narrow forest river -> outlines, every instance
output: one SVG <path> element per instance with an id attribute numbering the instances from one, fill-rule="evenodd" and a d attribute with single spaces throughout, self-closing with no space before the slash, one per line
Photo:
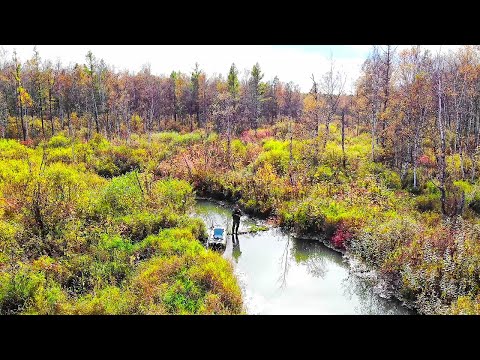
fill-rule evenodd
<path id="1" fill-rule="evenodd" d="M 238 244 L 233 246 L 231 234 L 227 238 L 227 245 L 222 255 L 233 263 L 236 275 L 242 290 L 245 306 L 248 314 L 411 314 L 414 313 L 395 300 L 386 300 L 376 294 L 371 284 L 355 275 L 349 270 L 349 266 L 343 259 L 342 255 L 330 249 L 318 241 L 298 239 L 278 228 L 272 228 L 266 231 L 238 235 Z M 208 228 L 213 225 L 226 227 L 228 232 L 231 232 L 232 221 L 230 208 L 214 202 L 205 200 L 198 200 L 195 209 L 195 215 L 203 219 Z M 239 232 L 246 231 L 250 226 L 260 222 L 242 215 Z"/>

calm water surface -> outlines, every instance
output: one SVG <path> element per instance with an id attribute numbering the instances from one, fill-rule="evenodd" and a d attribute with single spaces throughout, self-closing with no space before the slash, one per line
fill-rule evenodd
<path id="1" fill-rule="evenodd" d="M 227 246 L 222 255 L 232 262 L 243 293 L 245 306 L 249 314 L 409 314 L 413 312 L 394 300 L 386 300 L 374 293 L 372 286 L 352 273 L 340 254 L 326 247 L 318 241 L 297 239 L 278 228 L 252 234 L 239 234 L 235 245 L 230 234 L 227 239 Z M 210 201 L 200 200 L 196 204 L 195 215 L 203 219 L 208 227 L 215 225 L 226 226 L 230 233 L 232 224 L 231 209 Z M 242 216 L 239 232 L 244 231 L 257 222 L 253 219 Z"/>

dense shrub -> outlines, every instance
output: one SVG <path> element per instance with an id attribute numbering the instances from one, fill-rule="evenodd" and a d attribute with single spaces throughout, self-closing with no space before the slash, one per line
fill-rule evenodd
<path id="1" fill-rule="evenodd" d="M 141 210 L 144 206 L 144 195 L 136 172 L 132 172 L 125 175 L 112 179 L 110 183 L 103 189 L 98 202 L 98 209 L 100 213 L 107 215 L 126 215 Z"/>
<path id="2" fill-rule="evenodd" d="M 0 159 L 17 159 L 21 160 L 26 158 L 32 154 L 32 150 L 21 144 L 19 141 L 10 139 L 0 139 Z"/>
<path id="3" fill-rule="evenodd" d="M 46 281 L 44 275 L 41 273 L 30 270 L 27 266 L 21 264 L 21 268 L 15 274 L 5 273 L 7 272 L 0 273 L 0 314 L 12 314 L 24 311 L 30 304 L 33 301 L 37 291 L 43 287 Z"/>
<path id="4" fill-rule="evenodd" d="M 346 249 L 346 246 L 351 239 L 352 239 L 353 235 L 346 227 L 345 225 L 341 224 L 340 224 L 336 230 L 331 240 L 332 243 L 336 248 L 344 250 Z"/>
<path id="5" fill-rule="evenodd" d="M 178 214 L 184 214 L 192 209 L 194 202 L 194 193 L 191 185 L 185 181 L 174 179 L 168 179 L 154 182 L 151 189 L 151 196 L 149 200 L 151 203 L 150 207 L 164 206 L 168 205 L 172 212 Z"/>
<path id="6" fill-rule="evenodd" d="M 137 173 L 131 169 L 152 168 L 151 160 L 166 158 L 155 154 L 157 149 L 167 154 L 161 147 L 153 147 L 141 138 L 133 139 L 130 147 L 116 145 L 97 134 L 88 142 L 78 142 L 59 134 L 37 147 L 28 148 L 16 141 L 0 140 L 0 314 L 101 314 L 168 313 L 241 313 L 241 293 L 228 263 L 217 254 L 212 254 L 213 272 L 224 271 L 229 273 L 218 280 L 226 282 L 225 286 L 207 287 L 201 277 L 196 280 L 190 279 L 187 270 L 198 265 L 201 269 L 205 258 L 202 254 L 211 253 L 198 242 L 206 238 L 205 224 L 199 219 L 193 219 L 188 216 L 194 202 L 194 190 L 186 181 L 174 179 L 159 180 L 149 173 Z M 140 291 L 136 281 L 140 270 L 153 257 L 165 259 L 182 258 L 181 266 L 172 281 L 158 282 L 166 276 L 157 271 L 151 281 L 166 288 L 159 302 L 148 302 L 149 295 Z M 175 135 L 172 144 L 184 146 L 200 141 L 202 134 Z M 91 171 L 113 178 L 109 181 Z M 225 294 L 226 288 L 233 294 Z"/>
<path id="7" fill-rule="evenodd" d="M 386 222 L 374 221 L 368 226 L 364 227 L 359 233 L 357 237 L 353 238 L 350 245 L 350 249 L 353 253 L 358 255 L 370 265 L 379 267 L 391 256 L 397 254 L 396 251 L 409 244 L 416 236 L 419 231 L 419 227 L 416 221 L 410 217 L 405 216 L 396 218 Z"/>
<path id="8" fill-rule="evenodd" d="M 48 141 L 47 146 L 50 148 L 60 148 L 69 146 L 71 143 L 71 139 L 68 138 L 62 134 L 58 134 L 56 135 L 51 137 Z"/>
<path id="9" fill-rule="evenodd" d="M 134 149 L 124 146 L 118 146 L 114 147 L 108 147 L 97 151 L 98 160 L 95 163 L 94 167 L 96 172 L 101 176 L 109 178 L 122 175 L 132 171 L 141 169 L 142 164 L 142 160 Z M 146 160 L 146 155 L 142 157 Z"/>
<path id="10" fill-rule="evenodd" d="M 135 242 L 142 240 L 149 235 L 157 233 L 162 229 L 180 226 L 190 227 L 191 230 L 196 238 L 201 239 L 204 237 L 202 228 L 203 222 L 199 222 L 198 219 L 192 219 L 186 216 L 181 216 L 175 213 L 168 211 L 163 211 L 159 213 L 140 212 L 120 217 L 116 219 L 118 229 L 122 236 L 126 237 Z"/>
<path id="11" fill-rule="evenodd" d="M 441 203 L 440 202 L 440 196 L 436 194 L 427 194 L 423 195 L 420 195 L 415 198 L 415 205 L 418 210 L 422 212 L 431 211 L 439 211 Z"/>

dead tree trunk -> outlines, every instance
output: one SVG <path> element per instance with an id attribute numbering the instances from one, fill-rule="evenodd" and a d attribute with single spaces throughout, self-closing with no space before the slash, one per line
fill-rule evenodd
<path id="1" fill-rule="evenodd" d="M 444 122 L 442 119 L 442 108 L 441 85 L 441 73 L 439 73 L 438 78 L 438 114 L 437 121 L 440 139 L 440 145 L 439 168 L 439 176 L 440 184 L 439 188 L 441 195 L 441 205 L 442 213 L 445 217 L 447 215 L 446 208 L 446 191 L 445 187 L 446 173 L 446 161 L 445 159 L 446 155 L 445 126 Z"/>

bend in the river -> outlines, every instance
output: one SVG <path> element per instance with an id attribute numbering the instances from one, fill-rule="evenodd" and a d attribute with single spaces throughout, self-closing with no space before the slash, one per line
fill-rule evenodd
<path id="1" fill-rule="evenodd" d="M 379 296 L 371 283 L 355 275 L 341 254 L 314 240 L 297 239 L 290 234 L 278 228 L 272 228 L 266 231 L 238 235 L 238 241 L 234 242 L 230 234 L 227 239 L 227 245 L 222 255 L 232 262 L 242 290 L 246 309 L 248 314 L 409 314 L 413 312 L 394 299 L 387 300 Z M 215 225 L 226 226 L 230 233 L 232 225 L 231 209 L 221 204 L 205 200 L 199 200 L 196 205 L 195 212 L 197 216 L 203 219 L 208 227 Z M 243 215 L 239 231 L 245 230 L 259 222 Z"/>

